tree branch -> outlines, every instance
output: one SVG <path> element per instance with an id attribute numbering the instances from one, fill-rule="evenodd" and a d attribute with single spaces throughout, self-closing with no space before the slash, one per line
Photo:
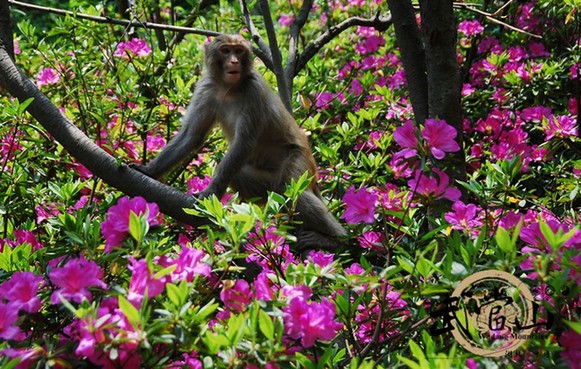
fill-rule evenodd
<path id="1" fill-rule="evenodd" d="M 239 0 L 243 11 L 245 22 L 251 34 L 253 41 L 258 45 L 258 49 L 254 49 L 254 53 L 262 60 L 269 70 L 274 71 L 274 65 L 271 51 L 269 47 L 264 40 L 260 35 L 251 17 L 247 2 L 246 0 Z"/>
<path id="2" fill-rule="evenodd" d="M 352 26 L 361 26 L 372 27 L 379 31 L 385 31 L 392 23 L 391 15 L 385 16 L 385 17 L 378 14 L 373 18 L 352 17 L 330 28 L 330 29 L 307 46 L 299 58 L 294 73 L 295 75 L 301 71 L 312 57 L 324 46 L 341 33 Z"/>
<path id="3" fill-rule="evenodd" d="M 264 20 L 267 35 L 269 43 L 269 47 L 271 52 L 274 70 L 273 71 L 277 79 L 278 91 L 280 97 L 287 110 L 292 114 L 292 101 L 291 97 L 292 93 L 292 86 L 290 90 L 285 76 L 281 52 L 279 47 L 269 6 L 268 0 L 260 0 L 259 6 Z"/>
<path id="4" fill-rule="evenodd" d="M 67 15 L 75 18 L 90 20 L 98 23 L 120 25 L 127 27 L 133 27 L 157 30 L 156 29 L 168 31 L 189 33 L 210 36 L 216 36 L 220 34 L 219 32 L 212 31 L 201 29 L 168 25 L 148 22 L 140 22 L 96 16 L 59 9 L 20 2 L 15 0 L 8 0 L 9 3 L 14 6 L 27 9 L 32 9 L 41 11 L 65 16 Z"/>
<path id="5" fill-rule="evenodd" d="M 298 14 L 290 26 L 289 52 L 288 53 L 287 64 L 284 70 L 284 74 L 287 85 L 291 93 L 293 89 L 293 80 L 295 73 L 296 67 L 299 57 L 298 51 L 300 34 L 301 29 L 303 28 L 308 18 L 314 0 L 305 0 Z"/>

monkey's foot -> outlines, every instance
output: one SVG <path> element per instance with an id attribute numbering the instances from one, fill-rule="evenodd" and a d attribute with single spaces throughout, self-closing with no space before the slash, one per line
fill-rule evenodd
<path id="1" fill-rule="evenodd" d="M 150 177 L 152 177 L 151 173 L 149 171 L 145 165 L 135 163 L 131 163 L 127 165 L 132 169 L 136 170 Z"/>
<path id="2" fill-rule="evenodd" d="M 296 235 L 297 237 L 297 241 L 298 251 L 302 252 L 310 250 L 319 250 L 336 251 L 342 246 L 342 242 L 337 238 L 328 236 L 315 231 L 311 231 L 299 230 Z"/>

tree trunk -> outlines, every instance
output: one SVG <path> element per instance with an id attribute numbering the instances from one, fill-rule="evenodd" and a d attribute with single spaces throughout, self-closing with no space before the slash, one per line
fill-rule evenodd
<path id="1" fill-rule="evenodd" d="M 457 35 L 457 27 L 452 0 L 420 0 L 420 7 L 422 27 L 424 35 L 428 84 L 428 95 L 429 117 L 443 119 L 457 130 L 456 142 L 463 148 L 463 133 L 461 97 L 461 75 L 456 53 Z M 453 180 L 466 180 L 464 149 L 457 152 L 449 155 L 446 160 L 448 167 L 446 171 Z"/>
<path id="2" fill-rule="evenodd" d="M 414 113 L 416 124 L 422 124 L 428 116 L 428 84 L 426 72 L 426 55 L 418 26 L 416 20 L 416 16 L 410 0 L 388 0 L 389 8 L 391 12 L 396 38 L 398 44 L 408 86 L 412 106 Z"/>

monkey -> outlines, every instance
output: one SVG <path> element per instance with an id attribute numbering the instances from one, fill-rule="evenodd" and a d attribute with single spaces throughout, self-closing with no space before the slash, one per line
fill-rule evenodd
<path id="1" fill-rule="evenodd" d="M 316 249 L 336 249 L 340 244 L 339 239 L 346 235 L 346 231 L 329 212 L 316 183 L 317 169 L 307 136 L 284 106 L 278 95 L 272 91 L 264 79 L 253 66 L 252 53 L 250 43 L 240 35 L 222 34 L 204 46 L 205 68 L 195 87 L 193 96 L 181 121 L 181 129 L 148 165 L 134 164 L 129 166 L 151 177 L 157 179 L 200 149 L 214 124 L 218 122 L 228 143 L 228 150 L 217 166 L 212 179 L 207 188 L 196 196 L 201 199 L 215 194 L 219 199 L 230 185 L 243 199 L 264 198 L 268 191 L 281 193 L 292 179 L 297 179 L 306 172 L 313 178 L 309 186 L 298 198 L 296 208 L 300 223 L 296 233 L 299 250 Z"/>

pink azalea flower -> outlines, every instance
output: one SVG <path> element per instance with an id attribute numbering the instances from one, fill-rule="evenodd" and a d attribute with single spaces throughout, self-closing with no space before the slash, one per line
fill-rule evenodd
<path id="1" fill-rule="evenodd" d="M 352 263 L 348 268 L 344 268 L 344 272 L 349 275 L 362 275 L 364 272 L 365 274 L 365 269 L 358 263 Z"/>
<path id="2" fill-rule="evenodd" d="M 271 227 L 263 234 L 250 233 L 249 241 L 244 247 L 249 254 L 246 261 L 258 264 L 264 270 L 280 269 L 284 272 L 289 264 L 293 264 L 297 265 L 299 262 L 295 256 L 290 251 L 290 247 L 286 243 L 286 239 L 280 235 L 276 233 L 277 228 Z"/>
<path id="3" fill-rule="evenodd" d="M 358 96 L 362 94 L 363 92 L 363 88 L 361 82 L 358 80 L 360 79 L 355 78 L 352 82 L 351 89 L 350 87 L 349 93 L 355 96 Z"/>
<path id="4" fill-rule="evenodd" d="M 60 82 L 60 77 L 54 68 L 43 68 L 37 75 L 37 82 L 36 84 L 38 88 L 39 88 L 44 85 L 56 84 L 56 83 Z"/>
<path id="5" fill-rule="evenodd" d="M 16 55 L 20 55 L 21 53 L 21 49 L 19 48 L 19 44 L 18 40 L 13 40 L 13 44 L 14 54 Z"/>
<path id="6" fill-rule="evenodd" d="M 18 318 L 18 309 L 14 308 L 11 304 L 6 304 L 0 303 L 0 338 L 6 340 L 10 340 L 15 338 L 20 334 L 20 329 L 14 325 Z"/>
<path id="7" fill-rule="evenodd" d="M 351 186 L 343 197 L 346 207 L 345 213 L 340 217 L 350 224 L 356 224 L 362 222 L 369 223 L 373 223 L 375 218 L 374 217 L 378 199 L 378 195 L 374 191 L 370 192 L 365 188 L 360 189 L 359 191 L 355 191 L 354 186 Z"/>
<path id="8" fill-rule="evenodd" d="M 50 272 L 49 277 L 54 286 L 61 287 L 51 295 L 51 304 L 61 304 L 60 296 L 70 301 L 81 303 L 84 297 L 90 301 L 92 296 L 88 288 L 91 287 L 98 287 L 106 289 L 107 285 L 101 280 L 103 277 L 103 272 L 94 261 L 87 261 L 82 255 L 80 258 L 72 259 L 67 262 L 63 267 L 56 267 Z"/>
<path id="9" fill-rule="evenodd" d="M 30 231 L 17 229 L 13 231 L 15 240 L 9 242 L 12 246 L 16 246 L 20 245 L 27 244 L 31 245 L 33 250 L 39 250 L 43 248 L 42 244 L 39 243 L 35 236 L 33 232 Z"/>
<path id="10" fill-rule="evenodd" d="M 544 44 L 541 42 L 531 41 L 529 44 L 529 49 L 533 57 L 539 57 L 550 56 L 550 53 L 546 51 Z"/>
<path id="11" fill-rule="evenodd" d="M 478 369 L 478 365 L 475 359 L 471 358 L 469 358 L 468 360 L 467 358 L 465 365 L 467 369 Z"/>
<path id="12" fill-rule="evenodd" d="M 87 179 L 92 178 L 93 175 L 91 171 L 90 171 L 83 165 L 80 163 L 76 162 L 71 165 L 71 166 L 77 173 L 83 181 Z"/>
<path id="13" fill-rule="evenodd" d="M 15 369 L 28 369 L 33 367 L 33 363 L 34 365 L 43 352 L 44 351 L 37 346 L 31 348 L 6 348 L 0 351 L 0 353 L 11 359 L 20 359 L 19 363 L 16 365 Z"/>
<path id="14" fill-rule="evenodd" d="M 36 219 L 37 224 L 39 224 L 45 220 L 60 215 L 61 212 L 52 204 L 46 205 L 43 201 L 43 204 L 36 207 L 35 210 L 37 217 L 37 221 Z"/>
<path id="15" fill-rule="evenodd" d="M 472 85 L 468 83 L 464 83 L 462 87 L 461 95 L 464 97 L 468 96 L 475 92 L 476 90 Z"/>
<path id="16" fill-rule="evenodd" d="M 295 297 L 299 297 L 305 300 L 309 299 L 312 295 L 312 290 L 308 286 L 304 285 L 299 285 L 297 286 L 286 286 L 282 287 L 281 292 L 281 296 L 285 298 L 289 301 Z"/>
<path id="17" fill-rule="evenodd" d="M 16 311 L 22 310 L 31 313 L 35 313 L 39 311 L 41 306 L 41 300 L 37 295 L 39 286 L 43 283 L 43 278 L 31 272 L 17 272 L 12 275 L 10 279 L 0 285 L 0 300 L 7 300 Z"/>
<path id="18" fill-rule="evenodd" d="M 297 296 L 290 300 L 288 306 L 283 308 L 284 315 L 283 317 L 285 329 L 285 333 L 294 339 L 300 339 L 303 347 L 307 348 L 313 346 L 317 339 L 325 341 L 329 341 L 335 337 L 338 331 L 342 328 L 342 324 L 335 321 L 335 305 L 324 297 L 320 303 L 314 302 L 309 302 L 304 298 Z"/>
<path id="19" fill-rule="evenodd" d="M 565 350 L 560 354 L 565 360 L 568 364 L 570 368 L 579 368 L 579 364 L 581 363 L 581 335 L 573 330 L 568 330 L 563 332 L 559 338 L 559 343 Z"/>
<path id="20" fill-rule="evenodd" d="M 421 133 L 428 143 L 432 155 L 437 159 L 443 159 L 446 152 L 455 152 L 461 150 L 457 142 L 453 139 L 457 136 L 457 132 L 455 128 L 447 124 L 444 120 L 426 119 L 424 128 Z"/>
<path id="21" fill-rule="evenodd" d="M 147 44 L 147 42 L 138 38 L 133 38 L 132 40 L 125 42 L 120 42 L 117 46 L 113 56 L 129 59 L 129 55 L 130 53 L 138 57 L 145 57 L 149 55 L 152 51 Z"/>
<path id="22" fill-rule="evenodd" d="M 570 116 L 562 115 L 560 116 L 552 116 L 547 119 L 546 124 L 543 124 L 543 129 L 546 135 L 546 140 L 556 137 L 560 138 L 575 137 L 577 136 L 577 123 L 576 118 Z"/>
<path id="23" fill-rule="evenodd" d="M 149 299 L 153 298 L 162 293 L 168 280 L 167 276 L 158 279 L 154 277 L 154 273 L 149 267 L 145 259 L 136 260 L 134 257 L 129 257 L 130 263 L 127 268 L 132 272 L 132 274 L 129 286 L 129 292 L 127 296 L 127 300 L 137 307 L 140 307 L 146 294 Z"/>
<path id="24" fill-rule="evenodd" d="M 159 224 L 158 216 L 159 214 L 159 209 L 156 203 L 147 203 L 145 199 L 141 197 L 136 197 L 133 199 L 126 196 L 120 198 L 117 204 L 109 208 L 106 219 L 101 225 L 101 231 L 106 241 L 105 252 L 110 252 L 113 247 L 120 247 L 129 234 L 129 221 L 131 212 L 137 215 L 145 214 L 149 225 L 155 225 Z"/>
<path id="25" fill-rule="evenodd" d="M 397 89 L 404 85 L 407 81 L 405 76 L 405 72 L 403 68 L 399 68 L 401 69 L 396 70 L 392 75 L 388 77 L 387 82 L 388 87 L 391 89 Z"/>
<path id="26" fill-rule="evenodd" d="M 320 251 L 317 251 L 311 250 L 308 256 L 308 261 L 309 261 L 321 267 L 325 267 L 333 263 L 333 258 L 334 260 L 333 254 L 328 253 Z"/>
<path id="27" fill-rule="evenodd" d="M 477 231 L 483 224 L 481 210 L 479 207 L 473 204 L 465 204 L 461 201 L 457 201 L 452 206 L 452 211 L 445 214 L 445 219 L 451 224 L 453 229 L 464 231 L 471 233 Z"/>
<path id="28" fill-rule="evenodd" d="M 181 360 L 177 360 L 170 363 L 165 369 L 185 369 L 183 368 L 192 369 L 203 369 L 203 364 L 198 358 L 197 351 L 192 353 L 184 353 Z"/>
<path id="29" fill-rule="evenodd" d="M 364 38 L 354 46 L 355 51 L 362 55 L 369 54 L 377 51 L 382 46 L 385 44 L 385 39 L 382 35 L 378 35 L 372 34 Z"/>
<path id="30" fill-rule="evenodd" d="M 484 29 L 484 28 L 480 23 L 478 20 L 463 20 L 458 26 L 458 31 L 462 33 L 467 37 L 470 37 L 481 33 Z"/>
<path id="31" fill-rule="evenodd" d="M 316 107 L 321 109 L 323 110 L 328 109 L 330 105 L 334 98 L 335 98 L 333 94 L 329 92 L 324 92 L 317 94 L 315 97 L 316 101 L 315 103 Z"/>
<path id="32" fill-rule="evenodd" d="M 290 26 L 293 22 L 295 18 L 294 15 L 288 15 L 282 14 L 279 19 L 278 21 L 281 26 L 286 27 Z"/>
<path id="33" fill-rule="evenodd" d="M 522 227 L 519 237 L 529 246 L 522 247 L 521 252 L 543 252 L 549 248 L 548 243 L 541 231 L 539 222 L 535 222 Z M 559 231 L 566 233 L 570 231 L 569 225 L 560 223 L 560 222 L 554 219 L 549 219 L 545 221 L 551 230 L 555 233 Z M 581 243 L 581 230 L 575 232 L 572 238 L 567 241 L 563 246 L 568 247 L 574 246 L 580 249 Z"/>
<path id="34" fill-rule="evenodd" d="M 220 294 L 220 297 L 223 302 L 225 307 L 229 310 L 233 312 L 240 312 L 246 310 L 247 305 L 252 301 L 252 294 L 250 286 L 245 280 L 236 280 L 235 282 L 229 281 L 225 282 L 222 290 Z"/>
<path id="35" fill-rule="evenodd" d="M 266 271 L 261 271 L 255 279 L 253 285 L 255 294 L 254 295 L 256 299 L 264 301 L 270 301 L 274 300 L 274 289 L 270 280 L 268 276 L 270 274 Z"/>
<path id="36" fill-rule="evenodd" d="M 380 251 L 385 251 L 385 248 L 382 243 L 383 237 L 381 233 L 373 231 L 368 231 L 357 237 L 358 242 L 361 247 L 366 249 Z"/>
<path id="37" fill-rule="evenodd" d="M 461 196 L 461 192 L 457 188 L 449 187 L 449 177 L 443 172 L 437 169 L 433 169 L 433 172 L 438 176 L 439 180 L 434 177 L 429 177 L 420 170 L 417 170 L 414 178 L 408 181 L 408 185 L 415 193 L 423 196 L 429 199 L 440 199 L 444 198 L 453 201 L 458 201 Z"/>
<path id="38" fill-rule="evenodd" d="M 196 276 L 201 275 L 201 276 L 210 277 L 211 273 L 211 267 L 203 261 L 207 254 L 204 251 L 184 246 L 179 256 L 172 264 L 176 264 L 176 269 L 171 274 L 172 281 L 177 282 L 184 280 L 192 282 Z"/>
<path id="39" fill-rule="evenodd" d="M 552 111 L 550 107 L 540 106 L 532 106 L 523 109 L 520 115 L 521 118 L 527 121 L 537 122 L 541 122 L 544 118 L 548 118 L 552 116 Z"/>
<path id="40" fill-rule="evenodd" d="M 190 194 L 202 192 L 204 190 L 205 190 L 210 183 L 212 178 L 211 177 L 206 175 L 204 178 L 198 177 L 194 177 L 191 179 L 187 181 L 188 190 L 187 193 Z"/>
<path id="41" fill-rule="evenodd" d="M 418 142 L 417 133 L 417 129 L 412 121 L 408 120 L 403 125 L 399 127 L 394 131 L 393 138 L 404 150 L 400 150 L 399 154 L 405 158 L 409 158 L 415 156 L 417 153 Z"/>
<path id="42" fill-rule="evenodd" d="M 385 311 L 390 311 L 390 316 L 394 316 L 394 313 L 401 316 L 409 314 L 406 308 L 407 302 L 401 298 L 401 293 L 394 291 L 392 286 L 388 283 L 385 296 L 382 303 L 378 303 L 377 299 L 373 300 L 366 304 L 362 304 L 358 305 L 355 320 L 359 326 L 356 335 L 360 340 L 361 343 L 365 344 L 371 342 L 375 335 L 375 332 L 378 324 L 382 325 L 378 339 L 382 342 L 398 332 L 397 325 L 393 319 L 384 319 L 379 322 L 380 309 L 388 309 Z M 378 287 L 382 289 L 385 287 Z"/>

